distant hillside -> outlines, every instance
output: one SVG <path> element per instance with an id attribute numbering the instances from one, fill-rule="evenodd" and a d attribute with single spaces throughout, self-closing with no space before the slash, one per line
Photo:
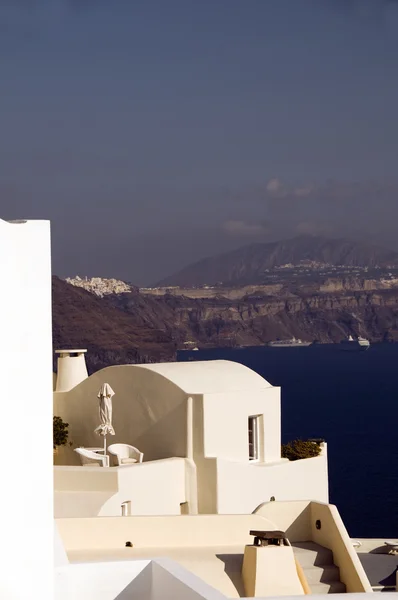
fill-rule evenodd
<path id="1" fill-rule="evenodd" d="M 53 349 L 70 348 L 88 348 L 87 361 L 89 371 L 92 372 L 111 364 L 142 363 L 173 359 L 175 351 L 175 342 L 165 323 L 169 314 L 165 315 L 163 320 L 154 318 L 156 311 L 152 305 L 158 306 L 156 301 L 146 301 L 139 311 L 128 313 L 113 305 L 105 298 L 101 298 L 81 288 L 71 285 L 57 277 L 53 277 L 52 287 L 53 303 Z M 129 296 L 134 297 L 132 292 Z"/>
<path id="2" fill-rule="evenodd" d="M 347 335 L 363 335 L 374 341 L 398 338 L 398 289 L 371 290 L 343 289 L 320 291 L 297 290 L 293 293 L 286 289 L 272 295 L 268 293 L 248 295 L 235 299 L 222 297 L 212 298 L 193 298 L 169 295 L 151 296 L 134 291 L 101 297 L 53 277 L 53 348 L 88 348 L 87 363 L 90 373 L 109 365 L 174 360 L 176 349 L 187 347 L 186 342 L 202 347 L 218 347 L 242 345 L 261 345 L 271 340 L 295 337 L 310 341 L 337 342 Z"/>
<path id="3" fill-rule="evenodd" d="M 303 262 L 312 262 L 337 266 L 382 267 L 393 265 L 398 266 L 398 253 L 369 244 L 341 239 L 330 239 L 318 236 L 300 236 L 295 238 L 272 243 L 259 243 L 247 246 L 231 252 L 201 260 L 158 282 L 156 286 L 189 286 L 214 285 L 220 282 L 230 285 L 262 284 L 264 271 L 288 264 L 297 265 Z"/>

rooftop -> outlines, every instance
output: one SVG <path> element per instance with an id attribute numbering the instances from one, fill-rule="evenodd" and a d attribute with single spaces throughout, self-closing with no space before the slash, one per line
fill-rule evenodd
<path id="1" fill-rule="evenodd" d="M 363 567 L 374 590 L 379 591 L 384 588 L 389 588 L 394 587 L 391 591 L 395 591 L 396 579 L 396 573 L 398 569 L 398 555 L 389 555 L 387 546 L 385 542 L 390 540 L 380 539 L 363 539 L 357 538 L 361 545 L 356 550 Z"/>
<path id="2" fill-rule="evenodd" d="M 173 560 L 186 569 L 229 598 L 245 597 L 241 573 L 244 549 L 244 544 L 238 545 L 197 547 L 143 548 L 126 548 L 102 550 L 82 550 L 69 552 L 68 556 L 71 563 L 96 562 L 106 562 L 155 559 L 165 557 Z M 362 545 L 358 550 L 358 555 L 372 586 L 375 591 L 395 591 L 395 581 L 398 564 L 398 557 L 389 555 L 386 551 L 385 540 L 379 539 L 364 539 L 360 541 Z"/>
<path id="3" fill-rule="evenodd" d="M 226 360 L 214 360 L 212 361 L 186 362 L 176 362 L 140 365 L 135 365 L 132 367 L 154 371 L 166 378 L 188 394 L 224 393 L 240 391 L 253 391 L 271 387 L 271 384 L 255 372 L 242 364 Z"/>

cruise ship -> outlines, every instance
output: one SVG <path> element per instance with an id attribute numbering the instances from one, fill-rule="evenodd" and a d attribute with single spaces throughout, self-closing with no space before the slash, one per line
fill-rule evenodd
<path id="1" fill-rule="evenodd" d="M 340 342 L 342 350 L 347 351 L 361 351 L 368 350 L 370 346 L 370 341 L 360 336 L 355 340 L 350 334 L 349 337 L 345 339 Z"/>
<path id="2" fill-rule="evenodd" d="M 297 339 L 293 337 L 292 339 L 286 340 L 280 340 L 272 341 L 268 343 L 268 346 L 273 347 L 306 347 L 311 345 L 311 342 L 307 342 L 300 340 L 302 339 Z"/>

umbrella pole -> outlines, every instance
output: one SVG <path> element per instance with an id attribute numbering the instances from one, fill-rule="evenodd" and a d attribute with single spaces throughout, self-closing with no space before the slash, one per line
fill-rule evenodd
<path id="1" fill-rule="evenodd" d="M 104 455 L 106 455 L 106 434 L 104 437 Z"/>

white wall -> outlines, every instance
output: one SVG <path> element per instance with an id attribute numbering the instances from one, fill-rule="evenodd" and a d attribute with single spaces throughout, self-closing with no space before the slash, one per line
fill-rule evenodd
<path id="1" fill-rule="evenodd" d="M 247 464 L 217 459 L 217 509 L 220 514 L 246 514 L 251 513 L 263 502 L 268 502 L 273 495 L 277 501 L 298 500 L 313 500 L 321 502 L 328 502 L 328 488 L 327 455 L 296 461 L 288 461 L 273 465 Z"/>
<path id="2" fill-rule="evenodd" d="M 226 600 L 226 596 L 212 587 L 195 575 L 182 567 L 178 563 L 166 558 L 161 558 L 152 562 L 152 600 Z"/>
<path id="3" fill-rule="evenodd" d="M 348 593 L 363 592 L 372 592 L 371 586 L 357 554 L 353 547 L 352 542 L 336 507 L 320 502 L 276 502 L 266 503 L 258 507 L 254 514 L 261 515 L 272 520 L 281 530 L 286 532 L 287 536 L 291 542 L 300 541 L 312 541 L 332 550 L 334 564 L 340 568 L 340 579 L 346 586 Z M 315 525 L 319 519 L 321 526 L 319 530 Z"/>
<path id="4" fill-rule="evenodd" d="M 106 517 L 74 519 L 56 519 L 57 527 L 67 553 L 83 551 L 87 554 L 94 552 L 106 550 L 111 557 L 114 550 L 124 549 L 126 541 L 131 541 L 135 549 L 145 548 L 156 549 L 158 556 L 162 554 L 164 548 L 192 548 L 193 544 L 197 548 L 220 546 L 242 546 L 253 543 L 253 538 L 250 534 L 250 530 L 269 530 L 276 529 L 275 524 L 263 516 L 258 514 L 252 515 L 202 515 L 139 517 Z"/>
<path id="5" fill-rule="evenodd" d="M 121 503 L 131 501 L 131 515 L 177 515 L 181 514 L 180 504 L 186 502 L 185 469 L 185 459 L 176 458 L 162 460 L 122 467 L 105 469 L 100 467 L 54 467 L 55 477 L 55 487 L 54 510 L 56 518 L 111 516 L 121 516 Z"/>
<path id="6" fill-rule="evenodd" d="M 151 560 L 135 560 L 104 563 L 92 563 L 72 564 L 67 567 L 56 569 L 55 600 L 130 600 L 134 598 L 142 600 L 226 600 L 226 597 L 174 561 L 166 558 Z"/>
<path id="7" fill-rule="evenodd" d="M 53 560 L 52 417 L 52 349 L 50 225 L 45 221 L 10 223 L 0 220 L 0 278 L 3 283 L 0 299 L 0 325 L 1 337 L 0 352 L 2 407 L 2 480 L 12 487 L 12 494 L 4 486 L 0 498 L 0 528 L 3 544 L 0 578 L 0 597 L 9 600 L 32 597 L 32 590 L 40 590 L 40 597 L 44 600 L 54 597 L 52 576 Z"/>
<path id="8" fill-rule="evenodd" d="M 130 560 L 132 561 L 103 563 L 99 562 L 92 563 L 72 564 L 55 570 L 55 589 L 54 600 L 111 600 L 122 599 L 124 590 L 133 584 L 136 592 L 141 592 L 137 597 L 143 600 L 151 600 L 152 574 L 152 568 L 149 560 Z M 134 596 L 126 594 L 125 599 L 134 597 Z M 36 595 L 39 599 L 39 591 Z"/>
<path id="9" fill-rule="evenodd" d="M 144 453 L 144 461 L 174 457 L 186 457 L 186 427 L 187 423 L 186 406 L 186 394 L 175 385 L 157 373 L 134 365 L 124 365 L 105 368 L 95 373 L 68 392 L 54 392 L 54 414 L 61 416 L 69 425 L 70 438 L 75 448 L 79 446 L 94 447 L 102 444 L 103 440 L 93 431 L 98 425 L 98 392 L 101 385 L 106 382 L 110 384 L 115 393 L 113 397 L 113 423 L 116 435 L 108 437 L 108 445 L 115 443 L 129 443 Z M 75 452 L 60 452 L 59 458 L 68 460 L 65 464 L 79 464 L 79 458 Z"/>
<path id="10" fill-rule="evenodd" d="M 262 461 L 271 462 L 281 459 L 281 425 L 280 402 L 280 387 L 270 387 L 262 390 L 244 392 L 246 391 L 211 394 L 203 395 L 204 427 L 204 456 L 209 457 L 215 457 L 245 462 L 249 460 L 248 433 L 248 416 L 262 415 L 260 437 L 262 444 L 260 451 Z"/>
<path id="11" fill-rule="evenodd" d="M 56 568 L 68 565 L 69 564 L 69 560 L 58 530 L 56 523 L 54 521 L 54 565 Z"/>

